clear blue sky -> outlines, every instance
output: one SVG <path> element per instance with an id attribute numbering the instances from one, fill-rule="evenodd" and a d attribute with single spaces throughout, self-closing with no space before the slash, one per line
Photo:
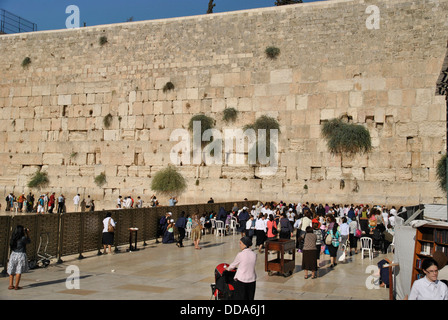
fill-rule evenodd
<path id="1" fill-rule="evenodd" d="M 80 11 L 80 19 L 81 27 L 85 21 L 87 26 L 125 22 L 128 18 L 133 17 L 133 21 L 138 21 L 205 14 L 207 10 L 209 0 L 0 0 L 0 9 L 4 9 L 12 13 L 37 24 L 38 30 L 45 30 L 62 29 L 66 28 L 65 22 L 69 14 L 65 13 L 67 6 L 72 5 L 78 6 Z M 215 13 L 257 8 L 274 6 L 276 0 L 215 0 L 216 5 L 214 9 Z M 304 0 L 304 2 L 325 1 L 323 0 Z"/>

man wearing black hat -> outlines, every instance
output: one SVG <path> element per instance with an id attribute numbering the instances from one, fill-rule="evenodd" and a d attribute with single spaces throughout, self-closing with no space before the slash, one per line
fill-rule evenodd
<path id="1" fill-rule="evenodd" d="M 250 248 L 252 245 L 252 240 L 248 237 L 244 237 L 240 239 L 239 243 L 241 251 L 237 255 L 232 263 L 227 267 L 227 272 L 238 268 L 236 272 L 234 277 L 235 283 L 234 288 L 235 286 L 234 300 L 254 300 L 256 285 L 256 278 L 257 278 L 255 270 L 257 256 Z"/>

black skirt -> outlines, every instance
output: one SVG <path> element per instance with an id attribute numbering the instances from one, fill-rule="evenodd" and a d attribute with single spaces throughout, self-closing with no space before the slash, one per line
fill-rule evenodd
<path id="1" fill-rule="evenodd" d="M 114 233 L 112 232 L 103 232 L 102 237 L 102 241 L 103 245 L 113 245 L 114 243 Z"/>
<path id="2" fill-rule="evenodd" d="M 302 270 L 316 271 L 317 269 L 317 250 L 303 250 L 302 257 Z"/>
<path id="3" fill-rule="evenodd" d="M 262 230 L 255 230 L 256 240 L 256 246 L 258 246 L 263 245 L 266 240 L 266 233 Z"/>

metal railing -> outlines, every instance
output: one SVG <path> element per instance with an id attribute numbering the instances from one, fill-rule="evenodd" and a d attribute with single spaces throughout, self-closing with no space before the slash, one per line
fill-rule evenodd
<path id="1" fill-rule="evenodd" d="M 222 206 L 227 212 L 232 210 L 235 202 L 240 209 L 244 206 L 250 207 L 259 201 L 238 201 L 208 204 L 199 204 L 153 207 L 149 208 L 109 210 L 90 212 L 78 212 L 59 214 L 32 214 L 9 216 L 0 216 L 0 265 L 3 269 L 0 274 L 5 276 L 10 252 L 9 244 L 11 235 L 17 225 L 22 225 L 30 230 L 31 243 L 27 247 L 27 255 L 30 263 L 38 261 L 43 256 L 49 258 L 48 263 L 52 260 L 62 264 L 63 256 L 78 255 L 79 259 L 83 259 L 83 253 L 98 251 L 101 255 L 102 243 L 103 220 L 110 211 L 112 217 L 117 223 L 115 232 L 114 243 L 115 250 L 119 251 L 118 247 L 129 244 L 130 228 L 138 228 L 137 241 L 142 242 L 157 239 L 157 228 L 160 218 L 168 212 L 172 212 L 172 218 L 177 220 L 182 211 L 189 215 L 213 212 L 217 213 Z"/>
<path id="2" fill-rule="evenodd" d="M 3 33 L 7 34 L 14 33 L 28 32 L 37 31 L 37 24 L 25 19 L 3 9 L 0 9 L 0 34 Z"/>

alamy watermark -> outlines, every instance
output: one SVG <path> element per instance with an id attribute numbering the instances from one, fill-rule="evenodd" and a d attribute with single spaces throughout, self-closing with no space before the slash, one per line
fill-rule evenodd
<path id="1" fill-rule="evenodd" d="M 207 129 L 202 134 L 200 121 L 194 121 L 193 124 L 192 136 L 187 129 L 177 129 L 172 132 L 170 136 L 170 141 L 178 141 L 178 143 L 172 147 L 170 154 L 170 159 L 173 165 L 185 165 L 194 164 L 199 165 L 203 163 L 207 165 L 213 164 L 222 165 L 260 165 L 260 175 L 273 175 L 277 172 L 278 166 L 278 129 L 259 129 L 256 131 L 253 129 L 224 129 L 224 133 L 216 129 Z"/>
<path id="2" fill-rule="evenodd" d="M 65 24 L 67 29 L 72 29 L 81 27 L 80 26 L 80 11 L 78 6 L 74 5 L 70 5 L 66 7 L 66 14 L 70 14 L 66 19 L 66 20 Z"/>
<path id="3" fill-rule="evenodd" d="M 380 279 L 379 270 L 378 266 L 374 265 L 368 265 L 365 272 L 370 274 L 366 279 L 365 284 L 366 288 L 370 290 L 375 289 L 380 289 Z"/>
<path id="4" fill-rule="evenodd" d="M 67 278 L 65 284 L 67 289 L 71 290 L 74 289 L 80 289 L 80 272 L 79 267 L 78 267 L 74 265 L 69 265 L 66 269 L 65 273 L 69 273 L 70 274 Z"/>
<path id="5" fill-rule="evenodd" d="M 370 5 L 366 8 L 365 13 L 370 15 L 369 16 L 366 20 L 366 25 L 367 29 L 371 30 L 375 29 L 376 30 L 380 29 L 380 9 L 375 5 Z"/>

